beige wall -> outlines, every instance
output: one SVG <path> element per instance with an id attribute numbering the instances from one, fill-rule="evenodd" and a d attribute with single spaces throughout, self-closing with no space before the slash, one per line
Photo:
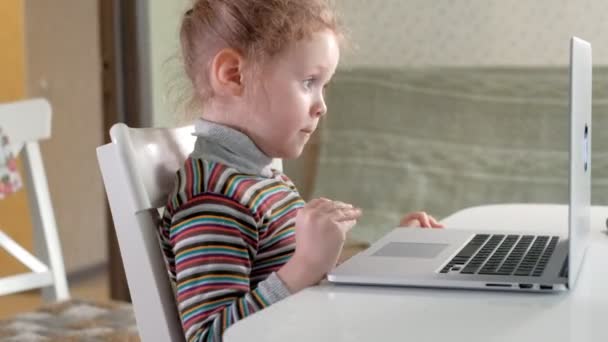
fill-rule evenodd
<path id="1" fill-rule="evenodd" d="M 343 66 L 371 65 L 412 66 L 443 65 L 539 65 L 568 63 L 568 40 L 571 35 L 577 35 L 594 43 L 594 63 L 599 64 L 608 64 L 608 45 L 604 43 L 608 25 L 608 0 L 539 0 L 533 1 L 511 0 L 407 0 L 335 0 L 346 25 L 351 32 L 351 42 L 357 47 L 343 57 Z"/>
<path id="2" fill-rule="evenodd" d="M 105 198 L 96 159 L 95 148 L 103 143 L 101 73 L 98 6 L 98 0 L 57 0 L 49 1 L 27 0 L 25 4 L 26 21 L 27 89 L 28 96 L 42 96 L 48 98 L 53 107 L 52 138 L 42 144 L 42 154 L 44 160 L 67 270 L 69 272 L 96 265 L 106 261 L 106 231 Z"/>

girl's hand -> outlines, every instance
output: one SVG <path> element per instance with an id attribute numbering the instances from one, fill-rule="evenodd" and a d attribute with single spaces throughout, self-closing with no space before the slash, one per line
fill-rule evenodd
<path id="1" fill-rule="evenodd" d="M 416 212 L 410 213 L 406 215 L 402 218 L 400 222 L 400 226 L 407 227 L 435 228 L 444 228 L 444 225 L 439 223 L 435 218 L 431 216 L 426 213 L 421 211 L 422 212 Z"/>
<path id="2" fill-rule="evenodd" d="M 296 249 L 292 258 L 278 271 L 278 275 L 292 292 L 296 292 L 303 288 L 317 283 L 335 266 L 345 241 L 347 232 L 353 227 L 361 214 L 361 210 L 345 203 L 322 198 L 312 200 L 300 209 L 296 217 Z"/>

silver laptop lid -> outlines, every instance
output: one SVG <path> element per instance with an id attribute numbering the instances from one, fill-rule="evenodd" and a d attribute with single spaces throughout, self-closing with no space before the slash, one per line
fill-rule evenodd
<path id="1" fill-rule="evenodd" d="M 569 266 L 568 286 L 573 289 L 590 237 L 591 147 L 591 123 L 592 101 L 592 67 L 591 46 L 588 42 L 572 36 L 570 50 L 570 115 L 571 119 L 570 140 L 570 161 L 569 184 L 570 197 L 569 214 Z"/>

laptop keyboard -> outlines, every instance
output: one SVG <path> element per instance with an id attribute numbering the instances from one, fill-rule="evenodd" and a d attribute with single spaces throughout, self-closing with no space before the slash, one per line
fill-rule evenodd
<path id="1" fill-rule="evenodd" d="M 460 274 L 507 275 L 540 277 L 543 273 L 553 252 L 555 251 L 559 238 L 555 236 L 511 235 L 492 234 L 476 234 L 470 242 L 460 250 L 452 260 L 441 269 L 440 273 L 447 273 L 458 270 Z"/>

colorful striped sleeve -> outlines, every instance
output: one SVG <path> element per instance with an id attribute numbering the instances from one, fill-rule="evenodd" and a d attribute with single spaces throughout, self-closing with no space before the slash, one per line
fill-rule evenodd
<path id="1" fill-rule="evenodd" d="M 252 264 L 257 252 L 258 238 L 257 224 L 249 209 L 236 201 L 218 194 L 203 193 L 182 204 L 172 215 L 169 231 L 169 242 L 173 249 L 176 284 L 176 296 L 178 308 L 187 341 L 221 341 L 223 332 L 235 322 L 268 306 L 288 296 L 288 290 L 274 272 L 269 277 L 252 289 L 251 274 Z"/>

